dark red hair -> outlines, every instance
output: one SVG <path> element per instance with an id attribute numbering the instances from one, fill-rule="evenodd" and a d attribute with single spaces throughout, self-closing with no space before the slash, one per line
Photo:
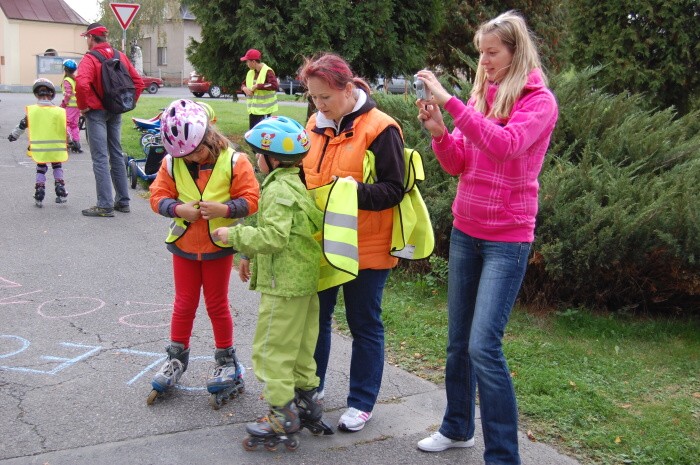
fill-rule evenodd
<path id="1" fill-rule="evenodd" d="M 366 93 L 370 94 L 370 88 L 368 83 L 361 78 L 354 75 L 349 65 L 343 58 L 336 54 L 330 53 L 322 53 L 310 58 L 305 58 L 302 66 L 299 71 L 299 80 L 306 86 L 308 79 L 313 77 L 318 78 L 326 82 L 332 88 L 340 90 L 344 88 L 350 81 L 357 87 L 362 88 Z"/>

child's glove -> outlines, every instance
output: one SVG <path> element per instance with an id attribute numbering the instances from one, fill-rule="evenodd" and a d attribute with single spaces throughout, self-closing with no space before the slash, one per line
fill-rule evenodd
<path id="1" fill-rule="evenodd" d="M 17 138 L 11 134 L 8 137 L 8 141 L 12 142 L 17 140 Z"/>

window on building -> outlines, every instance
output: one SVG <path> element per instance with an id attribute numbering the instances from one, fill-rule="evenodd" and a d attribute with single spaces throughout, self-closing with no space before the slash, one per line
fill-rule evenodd
<path id="1" fill-rule="evenodd" d="M 157 55 L 158 65 L 160 66 L 167 65 L 167 47 L 158 47 L 157 50 Z"/>

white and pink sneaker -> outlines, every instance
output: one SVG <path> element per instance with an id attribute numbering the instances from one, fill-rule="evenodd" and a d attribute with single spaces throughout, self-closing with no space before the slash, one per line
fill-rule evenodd
<path id="1" fill-rule="evenodd" d="M 338 428 L 343 431 L 353 432 L 360 431 L 372 417 L 372 413 L 361 411 L 355 408 L 351 407 L 346 410 L 346 412 L 339 418 Z"/>

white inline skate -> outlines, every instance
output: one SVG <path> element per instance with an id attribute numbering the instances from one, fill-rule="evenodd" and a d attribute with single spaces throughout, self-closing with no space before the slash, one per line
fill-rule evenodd
<path id="1" fill-rule="evenodd" d="M 185 349 L 183 344 L 173 342 L 165 349 L 168 355 L 168 359 L 163 365 L 160 370 L 154 377 L 151 383 L 152 389 L 147 398 L 147 404 L 152 405 L 157 397 L 159 397 L 174 387 L 184 372 L 186 371 L 189 359 L 189 349 Z"/>
<path id="2" fill-rule="evenodd" d="M 214 356 L 217 365 L 211 376 L 207 381 L 207 391 L 210 393 L 209 402 L 213 410 L 217 410 L 230 399 L 234 398 L 243 393 L 245 389 L 245 385 L 243 377 L 244 371 L 244 367 L 238 362 L 234 347 L 230 347 L 225 349 L 216 349 Z"/>

